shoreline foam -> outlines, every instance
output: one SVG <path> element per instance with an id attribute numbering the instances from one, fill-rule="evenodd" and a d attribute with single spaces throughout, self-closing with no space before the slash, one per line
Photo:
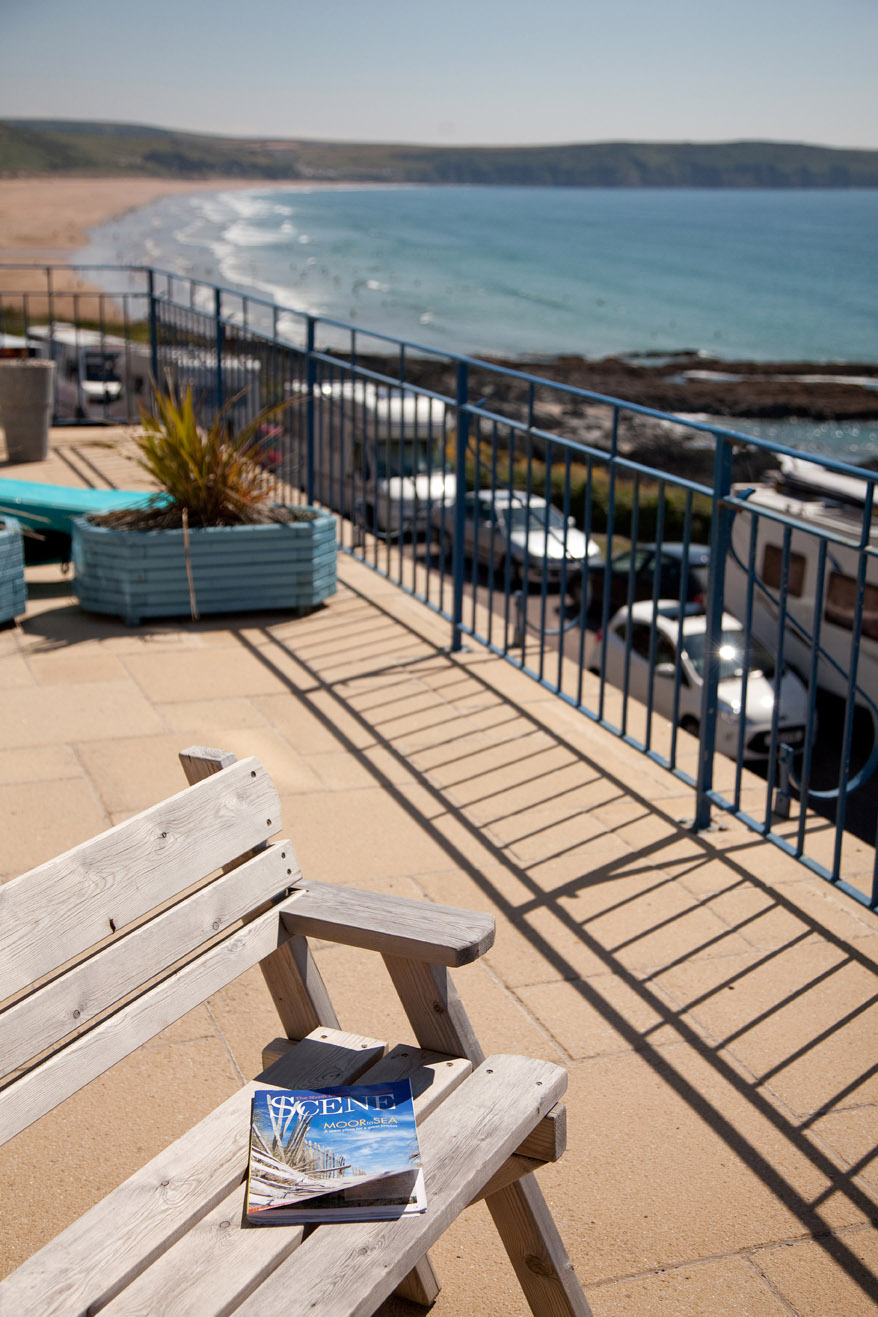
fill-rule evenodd
<path id="1" fill-rule="evenodd" d="M 145 178 L 93 178 L 33 177 L 29 178 L 0 178 L 0 263 L 70 266 L 70 254 L 87 246 L 90 230 L 171 195 L 259 188 L 261 180 L 224 178 L 192 180 Z M 76 274 L 72 268 L 58 272 L 53 284 L 59 292 L 78 292 L 84 294 L 80 315 L 90 315 L 87 294 L 98 289 Z M 22 293 L 33 287 L 34 273 L 4 269 L 0 275 L 3 291 Z M 46 297 L 34 296 L 29 302 L 30 314 L 40 314 L 46 311 Z M 278 180 L 278 186 L 289 187 L 305 186 L 300 180 Z"/>
<path id="2" fill-rule="evenodd" d="M 855 381 L 841 363 L 799 361 L 785 379 L 782 373 L 794 363 L 722 362 L 693 356 L 687 364 L 692 374 L 684 385 L 654 361 L 608 357 L 599 359 L 560 355 L 547 358 L 524 351 L 514 361 L 506 357 L 504 364 L 633 401 L 665 411 L 745 417 L 754 415 L 811 417 L 843 421 L 878 417 L 875 374 L 852 368 L 861 378 Z M 89 231 L 139 208 L 173 195 L 284 188 L 308 190 L 381 187 L 327 181 L 234 179 L 71 178 L 69 177 L 0 178 L 0 262 L 68 265 L 70 254 L 87 246 Z M 96 290 L 71 267 L 56 271 L 52 282 L 58 293 L 77 291 L 79 315 L 84 318 L 101 313 L 97 299 L 91 307 L 88 293 Z M 6 270 L 0 271 L 0 287 L 13 294 L 33 286 L 34 272 Z M 45 313 L 47 299 L 35 296 L 27 302 L 30 315 Z M 718 378 L 721 373 L 735 372 L 735 380 Z"/>

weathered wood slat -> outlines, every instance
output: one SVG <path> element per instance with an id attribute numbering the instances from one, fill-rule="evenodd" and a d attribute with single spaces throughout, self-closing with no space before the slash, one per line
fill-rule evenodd
<path id="1" fill-rule="evenodd" d="M 244 1317 L 261 1317 L 268 1312 L 283 1312 L 286 1317 L 314 1317 L 366 1317 L 395 1287 L 504 1162 L 532 1126 L 556 1103 L 566 1087 L 566 1073 L 550 1063 L 519 1057 L 492 1056 L 461 1084 L 419 1128 L 427 1181 L 428 1209 L 424 1216 L 390 1223 L 346 1223 L 316 1230 L 237 1310 Z"/>
<path id="2" fill-rule="evenodd" d="M 0 926 L 3 930 L 4 953 L 0 967 L 0 1000 L 12 995 L 142 916 L 241 853 L 261 843 L 280 829 L 280 802 L 270 776 L 257 759 L 247 759 L 145 811 L 89 841 L 0 887 Z"/>
<path id="3" fill-rule="evenodd" d="M 276 910 L 272 909 L 173 973 L 46 1060 L 0 1093 L 0 1143 L 13 1136 L 201 1002 L 266 956 L 278 943 L 278 918 Z"/>
<path id="4" fill-rule="evenodd" d="M 245 1190 L 241 1184 L 141 1275 L 133 1280 L 103 1312 L 106 1317 L 128 1317 L 135 1313 L 160 1314 L 165 1317 L 207 1317 L 232 1312 L 255 1288 L 303 1242 L 304 1228 L 250 1228 L 241 1226 Z M 435 1056 L 412 1047 L 396 1047 L 363 1074 L 360 1082 L 373 1083 L 409 1077 L 412 1083 L 416 1116 L 420 1124 L 472 1070 L 468 1062 Z M 307 1087 L 295 1062 L 302 1049 L 300 1045 L 283 1054 L 287 1065 L 284 1087 Z M 425 1292 L 433 1274 L 429 1264 L 418 1272 Z M 315 1031 L 310 1041 L 318 1040 L 320 1031 Z"/>
<path id="5" fill-rule="evenodd" d="M 195 1127 L 142 1168 L 0 1284 L 0 1312 L 13 1314 L 38 1314 L 42 1317 L 83 1317 L 101 1307 L 239 1185 L 247 1163 L 251 1098 L 258 1087 L 289 1086 L 292 1079 L 302 1087 L 357 1082 L 366 1068 L 383 1053 L 384 1044 L 355 1035 L 321 1029 L 318 1036 L 303 1040 L 296 1055 L 280 1058 L 269 1079 L 243 1087 Z"/>
<path id="6" fill-rule="evenodd" d="M 301 875 L 290 842 L 284 841 L 259 853 L 251 860 L 97 952 L 0 1014 L 0 1062 L 7 1074 L 67 1036 L 81 1033 L 96 1017 L 204 943 L 216 938 L 264 901 L 277 897 Z"/>
<path id="7" fill-rule="evenodd" d="M 289 931 L 384 953 L 447 966 L 460 966 L 475 960 L 492 946 L 495 930 L 494 919 L 489 915 L 402 897 L 307 881 L 303 883 L 299 900 L 282 916 Z"/>
<path id="8" fill-rule="evenodd" d="M 304 1241 L 306 1227 L 291 1225 L 273 1228 L 242 1227 L 245 1202 L 245 1186 L 242 1181 L 143 1273 L 137 1276 L 100 1311 L 102 1317 L 160 1317 L 226 1317 Z"/>
<path id="9" fill-rule="evenodd" d="M 398 1044 L 388 1051 L 381 1061 L 371 1068 L 366 1082 L 375 1083 L 407 1078 L 411 1079 L 417 1115 L 425 1115 L 473 1070 L 472 1063 L 465 1058 L 454 1057 L 405 1044 Z M 284 1038 L 275 1038 L 261 1050 L 264 1070 L 260 1078 L 280 1059 L 291 1054 L 300 1044 Z"/>

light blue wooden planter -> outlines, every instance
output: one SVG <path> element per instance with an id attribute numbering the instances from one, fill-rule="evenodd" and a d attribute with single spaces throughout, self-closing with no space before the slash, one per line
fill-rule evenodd
<path id="1" fill-rule="evenodd" d="M 319 510 L 312 521 L 190 529 L 189 535 L 191 567 L 197 608 L 200 615 L 234 612 L 282 609 L 299 610 L 315 606 L 335 592 L 337 583 L 336 525 L 334 516 Z M 75 593 L 83 609 L 122 617 L 131 626 L 148 617 L 192 616 L 182 530 L 123 531 L 91 524 L 86 518 L 73 521 L 72 555 Z"/>
<path id="2" fill-rule="evenodd" d="M 4 514 L 0 519 L 0 623 L 9 621 L 25 613 L 27 595 L 24 568 L 23 538 L 19 524 L 16 520 Z"/>

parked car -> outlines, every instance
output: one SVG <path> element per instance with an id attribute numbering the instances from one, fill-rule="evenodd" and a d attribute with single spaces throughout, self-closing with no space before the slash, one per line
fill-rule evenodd
<path id="1" fill-rule="evenodd" d="M 683 543 L 662 543 L 660 548 L 654 543 L 638 545 L 617 554 L 609 564 L 610 595 L 609 616 L 627 604 L 654 598 L 654 578 L 659 575 L 658 598 L 681 600 L 684 562 L 688 561 L 686 601 L 702 603 L 706 597 L 708 582 L 709 546 L 691 543 L 685 556 Z M 607 565 L 603 561 L 588 564 L 589 614 L 595 616 L 602 614 Z M 633 563 L 633 590 L 628 596 Z"/>
<path id="2" fill-rule="evenodd" d="M 556 507 L 542 497 L 528 494 L 524 491 L 500 489 L 466 493 L 464 497 L 464 550 L 467 557 L 495 571 L 504 571 L 508 561 L 513 583 L 517 585 L 526 577 L 532 583 L 541 584 L 544 578 L 552 585 L 560 584 L 563 570 L 568 583 L 581 576 L 584 560 L 601 556 L 598 544 L 587 539 L 571 519 L 566 520 Z M 440 537 L 440 549 L 446 557 L 451 555 L 454 537 L 454 505 L 450 503 L 434 505 L 432 514 L 433 524 Z"/>
<path id="3" fill-rule="evenodd" d="M 678 719 L 680 727 L 698 736 L 706 650 L 707 617 L 697 605 L 681 605 L 676 601 L 663 600 L 653 609 L 652 601 L 642 601 L 618 611 L 607 626 L 604 676 L 609 683 L 624 689 L 626 669 L 626 649 L 629 643 L 628 695 L 646 704 L 651 688 L 654 711 L 669 719 L 674 717 L 675 674 L 680 673 Z M 731 615 L 723 614 L 720 650 L 719 710 L 716 728 L 716 749 L 737 759 L 746 658 L 747 678 L 743 759 L 759 759 L 768 757 L 775 704 L 779 702 L 778 726 L 779 742 L 798 748 L 803 744 L 808 713 L 808 699 L 805 686 L 793 672 L 785 668 L 778 679 L 774 656 L 754 637 L 748 645 L 743 625 Z M 592 639 L 588 659 L 590 670 L 600 672 L 604 639 L 599 631 Z"/>

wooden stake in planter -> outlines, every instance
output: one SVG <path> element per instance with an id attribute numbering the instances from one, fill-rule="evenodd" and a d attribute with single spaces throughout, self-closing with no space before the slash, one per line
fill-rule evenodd
<path id="1" fill-rule="evenodd" d="M 184 508 L 182 512 L 184 550 L 189 591 L 191 616 L 193 621 L 199 620 L 199 616 L 192 573 L 189 531 L 188 509 Z"/>

